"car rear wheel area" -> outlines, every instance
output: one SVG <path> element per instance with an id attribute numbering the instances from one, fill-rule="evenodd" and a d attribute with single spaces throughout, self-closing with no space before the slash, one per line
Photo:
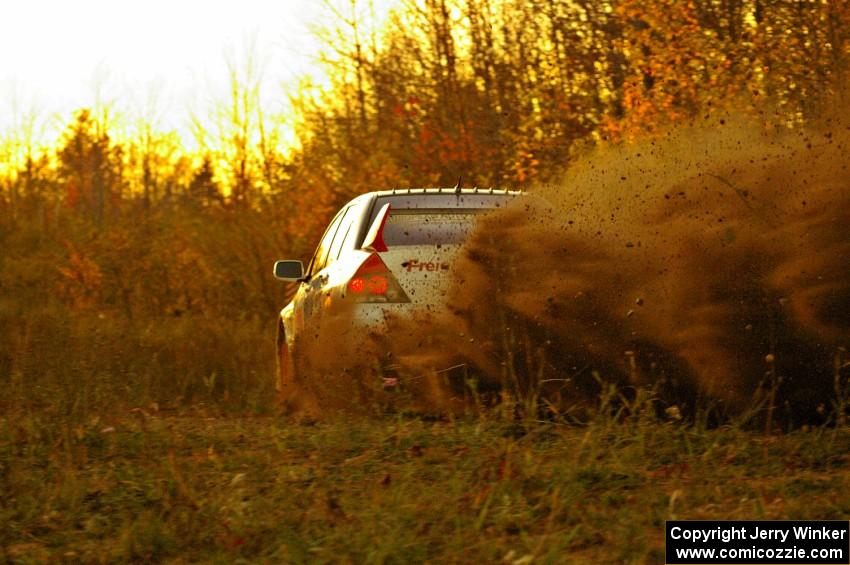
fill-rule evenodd
<path id="1" fill-rule="evenodd" d="M 275 389 L 279 400 L 284 401 L 292 395 L 289 389 L 294 388 L 295 380 L 295 363 L 285 333 L 282 323 L 279 322 L 277 336 L 277 368 L 275 384 Z"/>

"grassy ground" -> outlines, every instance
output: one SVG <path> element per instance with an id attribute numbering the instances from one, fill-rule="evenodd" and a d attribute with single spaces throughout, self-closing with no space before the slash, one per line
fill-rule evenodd
<path id="1" fill-rule="evenodd" d="M 452 421 L 428 422 L 415 417 L 349 418 L 309 425 L 274 416 L 214 416 L 200 408 L 175 414 L 149 408 L 73 420 L 44 414 L 8 414 L 0 418 L 0 558 L 15 562 L 67 561 L 262 562 L 492 562 L 535 563 L 584 562 L 663 562 L 663 523 L 666 518 L 721 519 L 845 519 L 850 510 L 850 430 L 816 429 L 770 436 L 729 427 L 709 430 L 639 417 L 621 422 L 602 417 L 587 426 L 513 422 L 497 413 Z"/>
<path id="2" fill-rule="evenodd" d="M 273 335 L 262 323 L 178 318 L 129 324 L 101 316 L 64 318 L 49 312 L 25 315 L 0 303 L 0 562 L 365 562 L 621 562 L 663 562 L 663 522 L 669 518 L 846 518 L 850 513 L 850 428 L 832 427 L 768 434 L 731 425 L 712 428 L 661 420 L 635 402 L 631 417 L 615 417 L 606 409 L 584 426 L 515 419 L 513 410 L 498 407 L 455 420 L 431 421 L 407 415 L 354 416 L 339 414 L 312 425 L 274 414 L 272 407 Z"/>

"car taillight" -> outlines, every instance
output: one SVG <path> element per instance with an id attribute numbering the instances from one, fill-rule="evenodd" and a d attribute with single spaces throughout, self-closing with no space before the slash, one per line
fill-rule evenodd
<path id="1" fill-rule="evenodd" d="M 347 295 L 358 301 L 363 302 L 406 303 L 410 300 L 395 278 L 378 255 L 373 253 L 360 267 L 347 285 Z"/>

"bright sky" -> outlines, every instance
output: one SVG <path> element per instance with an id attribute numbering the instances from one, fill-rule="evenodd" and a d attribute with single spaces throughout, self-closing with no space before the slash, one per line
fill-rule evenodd
<path id="1" fill-rule="evenodd" d="M 116 110 L 138 116 L 147 115 L 152 92 L 157 100 L 156 120 L 162 129 L 176 129 L 191 144 L 188 121 L 190 108 L 203 117 L 212 99 L 224 97 L 227 74 L 226 53 L 234 54 L 238 65 L 252 37 L 263 69 L 263 92 L 269 114 L 285 111 L 284 89 L 305 73 L 320 77 L 314 58 L 320 48 L 311 30 L 328 17 L 320 0 L 0 0 L 0 132 L 8 131 L 23 116 L 34 112 L 45 125 L 43 135 L 51 138 L 71 119 L 72 110 L 92 105 L 97 98 L 114 106 Z M 394 0 L 374 0 L 376 16 L 381 20 Z M 335 0 L 335 5 L 348 5 L 347 0 Z"/>

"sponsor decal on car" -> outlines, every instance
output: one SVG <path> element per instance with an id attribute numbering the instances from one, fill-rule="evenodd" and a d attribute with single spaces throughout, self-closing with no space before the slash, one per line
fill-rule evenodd
<path id="1" fill-rule="evenodd" d="M 417 271 L 421 272 L 423 271 L 432 272 L 449 270 L 449 264 L 444 262 L 437 262 L 431 261 L 425 262 L 421 262 L 415 259 L 412 259 L 405 262 L 400 265 L 408 272 Z"/>

